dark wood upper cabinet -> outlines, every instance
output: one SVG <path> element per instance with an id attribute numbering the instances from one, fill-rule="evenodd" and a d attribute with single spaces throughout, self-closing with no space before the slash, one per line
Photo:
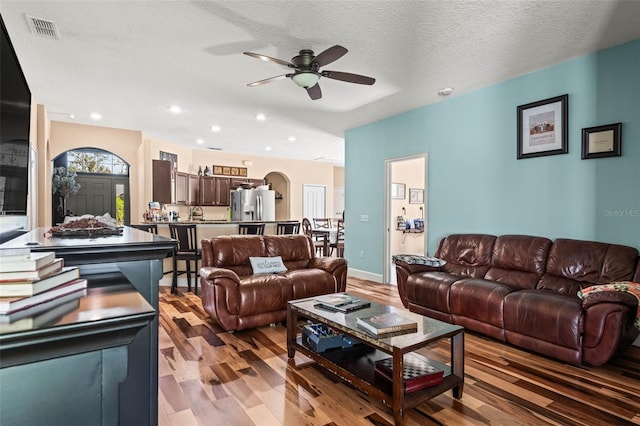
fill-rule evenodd
<path id="1" fill-rule="evenodd" d="M 230 199 L 231 183 L 230 178 L 221 178 L 217 177 L 216 180 L 216 200 L 218 206 L 230 206 Z"/>
<path id="2" fill-rule="evenodd" d="M 198 205 L 200 200 L 199 199 L 199 175 L 194 175 L 188 174 L 188 190 L 189 194 L 188 199 L 188 205 Z"/>
<path id="3" fill-rule="evenodd" d="M 226 178 L 206 176 L 200 176 L 199 184 L 200 198 L 200 205 L 205 206 L 230 206 L 230 179 Z"/>
<path id="4" fill-rule="evenodd" d="M 162 160 L 152 160 L 152 173 L 153 201 L 156 201 L 162 204 L 172 204 L 172 173 L 170 161 Z"/>
<path id="5" fill-rule="evenodd" d="M 189 205 L 189 181 L 188 174 L 183 172 L 176 172 L 175 175 L 175 204 L 180 204 Z"/>

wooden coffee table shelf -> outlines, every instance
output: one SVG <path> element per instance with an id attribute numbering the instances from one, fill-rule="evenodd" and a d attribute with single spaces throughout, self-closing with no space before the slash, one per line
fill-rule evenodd
<path id="1" fill-rule="evenodd" d="M 314 308 L 315 300 L 308 298 L 289 302 L 287 315 L 287 341 L 288 357 L 292 359 L 297 351 L 309 357 L 322 367 L 358 389 L 379 400 L 392 409 L 396 425 L 406 424 L 406 411 L 452 388 L 454 398 L 462 398 L 464 379 L 464 331 L 462 327 L 450 324 L 407 311 L 371 301 L 372 307 L 346 314 Z M 451 338 L 451 358 L 450 367 L 445 370 L 443 382 L 435 386 L 411 393 L 404 393 L 403 372 L 403 355 L 425 347 L 434 342 L 446 338 Z M 363 343 L 349 348 L 332 350 L 320 353 L 314 351 L 301 340 L 298 319 L 306 319 L 316 323 L 325 324 L 346 335 L 356 338 Z M 379 314 L 385 312 L 395 312 L 418 323 L 418 332 L 377 339 L 356 326 L 356 318 Z M 393 382 L 389 383 L 375 374 L 375 361 L 388 357 L 393 356 L 394 373 Z"/>

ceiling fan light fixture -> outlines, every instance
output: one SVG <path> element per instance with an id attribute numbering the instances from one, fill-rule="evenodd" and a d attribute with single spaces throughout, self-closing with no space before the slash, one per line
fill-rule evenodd
<path id="1" fill-rule="evenodd" d="M 291 77 L 294 82 L 299 86 L 305 88 L 313 87 L 318 81 L 320 77 L 320 75 L 316 73 L 309 71 L 304 72 L 300 72 L 295 74 Z"/>

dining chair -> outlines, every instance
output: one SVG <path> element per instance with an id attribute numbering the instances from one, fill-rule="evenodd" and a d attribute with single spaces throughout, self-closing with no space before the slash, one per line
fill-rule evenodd
<path id="1" fill-rule="evenodd" d="M 238 233 L 242 235 L 264 235 L 265 223 L 239 223 Z"/>
<path id="2" fill-rule="evenodd" d="M 173 277 L 172 281 L 171 292 L 177 294 L 177 276 L 186 273 L 187 277 L 188 291 L 191 291 L 191 274 L 195 272 L 195 280 L 194 291 L 197 296 L 198 266 L 198 261 L 201 260 L 201 251 L 197 245 L 197 228 L 195 224 L 169 224 L 170 235 L 172 239 L 177 241 L 174 251 L 173 262 Z M 177 262 L 181 260 L 185 261 L 186 270 L 178 270 Z M 195 267 L 192 272 L 191 266 L 191 262 L 195 262 Z"/>
<path id="3" fill-rule="evenodd" d="M 315 229 L 331 229 L 331 219 L 329 218 L 313 218 L 314 228 Z"/>
<path id="4" fill-rule="evenodd" d="M 322 255 L 324 251 L 324 241 L 317 239 L 313 234 L 313 229 L 311 223 L 308 218 L 302 218 L 302 233 L 311 239 L 315 249 L 315 253 Z"/>
<path id="5" fill-rule="evenodd" d="M 277 235 L 296 234 L 298 234 L 300 230 L 300 222 L 278 222 L 276 231 Z"/>
<path id="6" fill-rule="evenodd" d="M 330 242 L 330 249 L 329 256 L 332 256 L 334 248 L 336 251 L 337 257 L 344 257 L 344 220 L 339 218 L 337 222 L 336 237 L 335 241 Z"/>
<path id="7" fill-rule="evenodd" d="M 157 224 L 131 224 L 130 227 L 144 231 L 154 234 L 158 235 L 158 229 Z"/>

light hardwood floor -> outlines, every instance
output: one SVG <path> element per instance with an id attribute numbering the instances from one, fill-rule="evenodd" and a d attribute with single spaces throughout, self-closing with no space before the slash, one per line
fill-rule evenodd
<path id="1" fill-rule="evenodd" d="M 181 288 L 178 295 L 172 295 L 167 287 L 162 287 L 160 295 L 159 366 L 159 426 L 222 425 L 253 425 L 266 426 L 289 425 L 393 425 L 393 416 L 385 406 L 322 372 L 306 357 L 296 354 L 295 363 L 288 363 L 285 338 L 286 330 L 282 324 L 233 333 L 224 332 L 202 309 L 199 297 Z M 465 336 L 465 383 L 463 398 L 455 401 L 450 391 L 410 410 L 407 425 L 611 425 L 640 424 L 640 347 L 633 347 L 604 367 L 570 366 L 467 332 Z M 401 306 L 396 287 L 349 278 L 348 291 L 396 306 Z M 448 343 L 443 342 L 430 347 L 433 356 L 445 360 L 448 354 Z"/>

